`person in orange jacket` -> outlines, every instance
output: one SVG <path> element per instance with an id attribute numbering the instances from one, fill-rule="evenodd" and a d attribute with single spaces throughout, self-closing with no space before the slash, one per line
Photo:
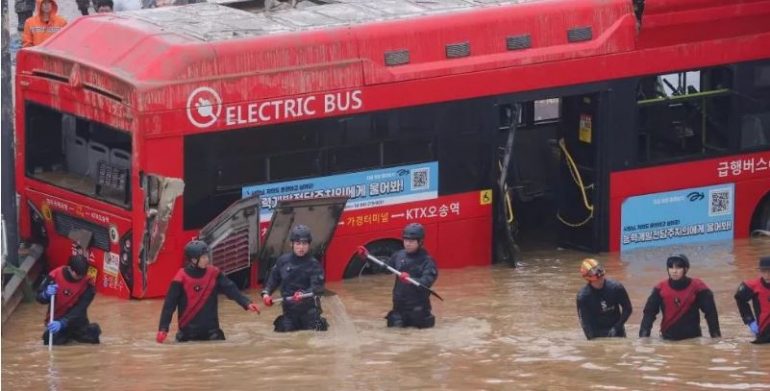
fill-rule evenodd
<path id="1" fill-rule="evenodd" d="M 58 4 L 53 0 L 39 0 L 37 3 L 36 12 L 34 16 L 26 20 L 22 36 L 22 47 L 27 47 L 36 46 L 42 43 L 52 35 L 62 29 L 67 24 L 67 20 L 57 14 L 58 10 Z"/>

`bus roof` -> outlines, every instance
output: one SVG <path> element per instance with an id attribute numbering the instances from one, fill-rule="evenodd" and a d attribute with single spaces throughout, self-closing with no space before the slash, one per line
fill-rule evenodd
<path id="1" fill-rule="evenodd" d="M 299 2 L 297 8 L 284 8 L 268 12 L 261 9 L 245 8 L 246 10 L 239 9 L 250 2 L 238 2 L 230 0 L 215 0 L 208 3 L 199 3 L 184 7 L 167 7 L 122 13 L 121 15 L 148 23 L 163 31 L 175 33 L 192 39 L 209 42 L 248 37 L 347 26 L 371 22 L 411 18 L 444 13 L 525 3 L 545 2 L 549 0 L 451 0 L 431 1 L 409 0 L 342 0 L 330 1 L 323 5 L 308 1 Z"/>
<path id="2" fill-rule="evenodd" d="M 39 46 L 20 51 L 16 67 L 21 77 L 38 76 L 85 87 L 115 101 L 127 103 L 144 112 L 183 109 L 188 102 L 181 98 L 202 85 L 214 86 L 225 95 L 222 101 L 237 102 L 351 89 L 396 82 L 426 80 L 563 61 L 565 74 L 576 75 L 569 83 L 580 83 L 590 79 L 567 65 L 577 60 L 662 47 L 674 47 L 683 50 L 691 43 L 730 41 L 732 45 L 766 41 L 770 0 L 567 0 L 340 0 L 317 6 L 323 0 L 305 0 L 296 7 L 269 12 L 244 10 L 248 2 L 220 4 L 214 2 L 81 17 Z M 506 77 L 506 83 L 519 83 L 505 91 L 566 85 L 551 74 L 534 77 L 530 74 L 526 77 Z M 605 78 L 628 76 L 644 70 L 652 62 L 646 58 L 605 69 Z M 706 62 L 734 61 L 714 45 Z M 459 96 L 453 83 L 441 84 L 442 99 Z M 487 95 L 495 92 L 493 79 L 484 79 Z M 211 0 L 224 3 L 237 0 Z"/>
<path id="3" fill-rule="evenodd" d="M 447 60 L 449 45 L 457 43 L 459 54 L 474 58 L 517 48 L 551 47 L 567 44 L 569 31 L 574 28 L 577 41 L 595 40 L 587 43 L 616 51 L 632 50 L 634 30 L 631 0 L 449 0 L 431 1 L 409 0 L 339 0 L 330 4 L 283 9 L 272 12 L 251 12 L 216 3 L 204 3 L 100 15 L 78 18 L 58 34 L 31 50 L 51 57 L 39 65 L 48 68 L 57 68 L 44 62 L 64 61 L 99 70 L 140 89 L 210 77 L 220 79 L 225 75 L 294 67 L 356 61 L 383 67 L 385 51 L 409 50 L 409 66 Z M 624 30 L 623 41 L 598 46 L 595 39 L 619 28 Z M 58 67 L 66 70 L 72 66 L 65 64 Z M 57 75 L 68 79 L 69 74 Z"/>

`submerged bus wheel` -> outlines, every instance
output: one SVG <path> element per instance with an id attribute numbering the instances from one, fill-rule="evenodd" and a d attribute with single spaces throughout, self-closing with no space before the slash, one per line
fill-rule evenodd
<path id="1" fill-rule="evenodd" d="M 354 255 L 350 260 L 345 270 L 343 277 L 344 279 L 355 278 L 366 275 L 381 273 L 385 272 L 385 269 L 373 264 L 372 262 L 367 262 L 356 255 Z M 403 248 L 402 243 L 397 240 L 380 240 L 366 245 L 366 247 L 370 254 L 383 261 L 388 260 L 397 251 Z"/>

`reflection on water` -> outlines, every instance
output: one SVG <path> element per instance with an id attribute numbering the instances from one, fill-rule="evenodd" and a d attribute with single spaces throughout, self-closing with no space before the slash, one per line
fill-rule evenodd
<path id="1" fill-rule="evenodd" d="M 770 345 L 752 345 L 748 330 L 741 322 L 732 296 L 740 281 L 755 276 L 758 256 L 770 254 L 770 238 L 727 243 L 648 250 L 598 256 L 609 276 L 624 282 L 635 308 L 627 326 L 629 338 L 586 341 L 578 324 L 574 297 L 583 283 L 578 272 L 579 262 L 586 254 L 563 251 L 529 253 L 518 270 L 501 266 L 442 271 L 436 289 L 447 301 L 434 301 L 437 328 L 426 330 L 386 330 L 384 316 L 389 309 L 393 278 L 385 275 L 329 284 L 336 295 L 324 298 L 324 310 L 332 328 L 326 333 L 305 332 L 282 334 L 272 333 L 272 321 L 280 312 L 279 306 L 265 309 L 260 317 L 244 311 L 222 297 L 221 320 L 228 341 L 158 345 L 154 341 L 162 300 L 126 301 L 97 296 L 89 315 L 103 327 L 102 345 L 96 346 L 77 345 L 55 348 L 51 356 L 40 341 L 45 306 L 34 304 L 23 304 L 2 329 L 2 388 L 10 390 L 71 390 L 107 387 L 111 390 L 180 390 L 203 389 L 240 390 L 273 389 L 277 387 L 320 389 L 567 389 L 633 390 L 665 387 L 671 389 L 770 389 Z M 715 292 L 723 339 L 702 338 L 672 343 L 655 338 L 637 339 L 642 307 L 654 284 L 665 277 L 665 257 L 674 252 L 686 252 L 692 263 L 690 275 L 702 278 Z"/>

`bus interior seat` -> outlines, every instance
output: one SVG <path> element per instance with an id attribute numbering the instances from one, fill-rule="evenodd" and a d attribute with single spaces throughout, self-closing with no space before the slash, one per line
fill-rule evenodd
<path id="1" fill-rule="evenodd" d="M 85 138 L 74 136 L 68 140 L 65 149 L 67 168 L 70 173 L 86 176 L 89 169 L 89 155 L 88 144 Z"/>
<path id="2" fill-rule="evenodd" d="M 70 115 L 64 114 L 62 117 L 62 152 L 67 155 L 68 151 L 68 145 L 74 142 L 74 140 L 77 136 L 76 122 L 76 118 Z"/>
<path id="3" fill-rule="evenodd" d="M 756 146 L 768 145 L 768 141 L 770 138 L 770 113 L 766 114 L 751 114 L 742 116 L 741 121 L 741 147 L 746 148 Z"/>
<path id="4" fill-rule="evenodd" d="M 130 168 L 130 157 L 131 157 L 129 152 L 121 149 L 114 148 L 110 150 L 110 156 L 109 163 L 114 166 L 119 168 L 126 169 Z"/>
<path id="5" fill-rule="evenodd" d="M 109 148 L 105 145 L 97 142 L 89 141 L 88 144 L 88 174 L 92 179 L 96 180 L 98 176 L 98 165 L 99 161 L 109 162 Z"/>

